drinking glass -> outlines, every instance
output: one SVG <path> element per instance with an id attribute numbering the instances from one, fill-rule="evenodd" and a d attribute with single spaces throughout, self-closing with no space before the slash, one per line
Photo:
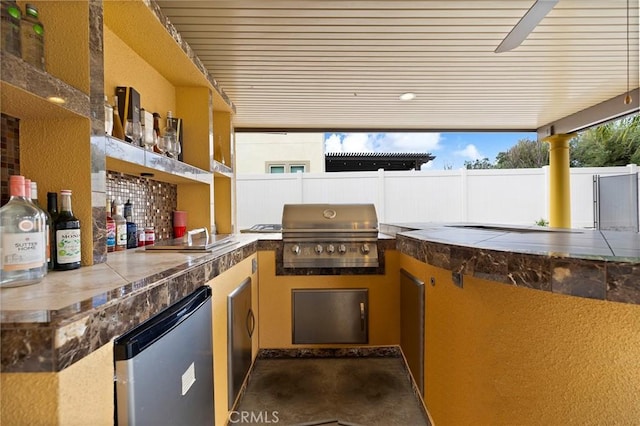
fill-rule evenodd
<path id="1" fill-rule="evenodd" d="M 153 146 L 157 143 L 156 135 L 155 131 L 152 130 L 148 132 L 147 133 L 146 128 L 142 135 L 142 143 L 145 149 L 148 150 L 153 150 Z"/>
<path id="2" fill-rule="evenodd" d="M 135 145 L 140 146 L 140 141 L 142 134 L 142 130 L 140 122 L 133 122 L 132 120 L 128 119 L 125 125 L 125 136 Z"/>
<path id="3" fill-rule="evenodd" d="M 165 155 L 164 154 L 169 152 L 170 144 L 170 140 L 162 136 L 159 136 L 157 140 L 157 144 L 156 145 L 161 154 Z"/>
<path id="4" fill-rule="evenodd" d="M 171 140 L 170 144 L 170 148 L 168 148 L 168 152 L 171 157 L 175 159 L 177 159 L 179 154 L 181 153 L 181 147 L 179 141 L 175 140 Z"/>

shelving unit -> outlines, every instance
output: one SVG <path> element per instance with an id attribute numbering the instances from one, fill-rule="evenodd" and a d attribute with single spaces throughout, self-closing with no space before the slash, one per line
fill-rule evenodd
<path id="1" fill-rule="evenodd" d="M 131 162 L 127 160 L 129 154 L 120 155 L 119 150 L 106 152 L 108 169 L 129 173 L 154 173 L 154 179 L 178 184 L 178 209 L 189 211 L 188 228 L 203 227 L 211 229 L 215 223 L 220 232 L 233 232 L 231 197 L 221 197 L 216 192 L 232 185 L 233 169 L 215 161 L 212 139 L 218 137 L 215 122 L 218 113 L 231 120 L 233 107 L 186 44 L 180 44 L 174 36 L 175 30 L 164 18 L 156 4 L 148 6 L 142 2 L 104 2 L 104 89 L 107 94 L 115 93 L 115 86 L 132 86 L 140 93 L 141 107 L 148 111 L 157 111 L 164 117 L 167 111 L 173 111 L 175 116 L 183 119 L 183 163 L 147 152 L 144 159 Z M 230 180 L 226 185 L 215 183 L 217 179 Z M 142 27 L 146 30 L 142 32 L 132 30 Z"/>
<path id="2" fill-rule="evenodd" d="M 105 171 L 111 170 L 132 175 L 153 175 L 152 179 L 177 185 L 178 209 L 189 211 L 189 227 L 211 227 L 215 224 L 219 232 L 233 232 L 233 200 L 234 174 L 231 156 L 231 121 L 235 108 L 211 76 L 154 2 L 145 0 L 92 2 L 76 2 L 35 0 L 48 35 L 45 49 L 47 72 L 40 71 L 11 54 L 0 52 L 0 109 L 2 113 L 20 119 L 20 172 L 38 182 L 40 194 L 70 188 L 73 192 L 73 207 L 82 224 L 82 264 L 87 265 L 106 260 L 104 240 L 105 195 Z M 103 135 L 103 93 L 112 101 L 116 86 L 132 86 L 141 94 L 141 106 L 149 111 L 158 111 L 164 118 L 169 110 L 184 121 L 183 161 L 178 161 Z M 223 162 L 215 159 L 214 140 L 220 141 L 227 156 Z M 66 101 L 62 105 L 48 100 L 52 95 Z M 24 1 L 18 4 L 24 9 Z"/>

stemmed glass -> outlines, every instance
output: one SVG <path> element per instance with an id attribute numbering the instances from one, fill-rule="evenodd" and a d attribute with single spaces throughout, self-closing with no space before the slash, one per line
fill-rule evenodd
<path id="1" fill-rule="evenodd" d="M 159 136 L 157 139 L 156 146 L 162 156 L 163 155 L 169 152 L 170 144 L 170 140 L 162 136 Z"/>
<path id="2" fill-rule="evenodd" d="M 125 125 L 125 136 L 135 145 L 140 146 L 140 140 L 142 136 L 142 130 L 140 122 L 134 122 L 130 119 L 128 119 Z"/>
<path id="3" fill-rule="evenodd" d="M 179 155 L 181 152 L 181 148 L 180 144 L 178 140 L 172 140 L 168 149 L 168 153 L 172 158 L 177 159 Z"/>

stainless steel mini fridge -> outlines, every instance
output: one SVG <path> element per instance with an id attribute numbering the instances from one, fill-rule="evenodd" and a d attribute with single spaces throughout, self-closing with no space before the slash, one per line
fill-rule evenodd
<path id="1" fill-rule="evenodd" d="M 212 362 L 212 319 L 211 290 L 208 286 L 203 286 L 188 296 L 116 339 L 114 351 L 115 363 L 116 425 L 214 425 L 213 367 Z"/>

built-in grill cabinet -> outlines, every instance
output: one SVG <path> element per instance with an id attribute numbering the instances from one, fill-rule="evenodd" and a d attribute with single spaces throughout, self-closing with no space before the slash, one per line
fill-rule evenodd
<path id="1" fill-rule="evenodd" d="M 364 344 L 368 343 L 368 289 L 292 289 L 292 343 L 297 344 L 336 344 L 351 343 Z"/>

